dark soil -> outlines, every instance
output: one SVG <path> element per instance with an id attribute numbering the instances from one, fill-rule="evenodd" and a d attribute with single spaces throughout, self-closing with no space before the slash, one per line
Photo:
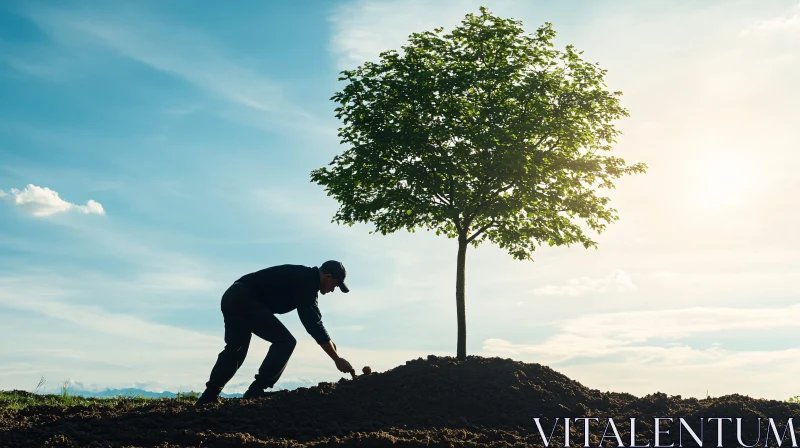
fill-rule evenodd
<path id="1" fill-rule="evenodd" d="M 657 393 L 640 398 L 629 394 L 602 392 L 588 388 L 547 367 L 498 358 L 471 357 L 459 363 L 454 358 L 429 356 L 390 370 L 291 391 L 281 391 L 261 400 L 227 399 L 221 404 L 198 410 L 189 403 L 176 400 L 160 400 L 132 409 L 119 405 L 96 404 L 67 408 L 35 406 L 20 410 L 0 409 L 0 447 L 263 447 L 321 447 L 325 446 L 368 447 L 514 447 L 544 446 L 533 418 L 540 417 L 545 435 L 550 436 L 556 418 L 560 419 L 549 446 L 564 447 L 564 418 L 598 417 L 590 425 L 590 446 L 598 447 L 611 417 L 625 446 L 631 446 L 630 418 L 636 418 L 636 443 L 654 447 L 654 417 L 675 419 L 661 422 L 661 446 L 678 445 L 678 418 L 682 418 L 700 436 L 700 423 L 703 419 L 702 446 L 717 447 L 717 421 L 706 420 L 713 417 L 731 418 L 723 422 L 722 447 L 741 446 L 737 440 L 736 417 L 742 417 L 742 441 L 748 445 L 763 446 L 771 417 L 782 436 L 790 417 L 800 414 L 800 404 L 735 395 L 705 399 L 689 399 Z M 570 446 L 584 446 L 584 422 L 572 420 L 570 427 Z M 684 428 L 681 441 L 684 447 L 699 446 Z M 619 446 L 610 426 L 603 446 Z M 789 431 L 781 446 L 793 446 Z M 770 431 L 770 446 L 778 446 Z M 800 437 L 800 422 L 793 428 Z"/>

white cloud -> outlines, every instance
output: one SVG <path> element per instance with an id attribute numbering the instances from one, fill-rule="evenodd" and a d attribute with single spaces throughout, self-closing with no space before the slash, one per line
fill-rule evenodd
<path id="1" fill-rule="evenodd" d="M 729 351 L 711 348 L 704 350 L 693 349 L 686 347 L 666 348 L 641 348 L 638 356 L 627 361 L 606 361 L 601 359 L 596 362 L 554 367 L 560 372 L 585 385 L 596 389 L 630 393 L 640 396 L 656 392 L 689 397 L 705 398 L 707 393 L 715 397 L 732 394 L 741 394 L 755 397 L 782 401 L 799 394 L 796 385 L 796 373 L 800 366 L 800 349 L 792 349 L 769 351 Z M 676 362 L 682 359 L 691 359 L 694 363 Z"/>
<path id="2" fill-rule="evenodd" d="M 657 340 L 676 340 L 700 334 L 732 330 L 745 330 L 758 331 L 768 324 L 770 328 L 800 328 L 800 303 L 783 308 L 691 308 L 671 310 L 652 310 L 589 315 L 564 321 L 555 334 L 539 344 L 515 344 L 499 339 L 489 339 L 484 342 L 484 350 L 515 354 L 535 354 L 548 362 L 564 362 L 577 357 L 600 358 L 620 354 L 655 356 L 665 363 L 675 363 L 680 357 L 682 362 L 701 362 L 697 357 L 683 357 L 686 347 L 666 348 L 640 345 Z"/>
<path id="3" fill-rule="evenodd" d="M 577 296 L 595 293 L 604 293 L 609 291 L 624 292 L 635 290 L 636 287 L 629 276 L 625 271 L 617 269 L 613 272 L 604 278 L 599 279 L 595 279 L 588 277 L 575 278 L 568 280 L 566 285 L 549 285 L 539 288 L 533 290 L 534 295 L 543 296 Z"/>
<path id="4" fill-rule="evenodd" d="M 41 187 L 29 184 L 22 191 L 12 187 L 10 195 L 0 190 L 0 198 L 10 201 L 15 205 L 27 211 L 35 216 L 49 216 L 54 214 L 72 211 L 77 211 L 86 214 L 92 214 L 105 215 L 105 211 L 101 204 L 93 200 L 89 200 L 85 205 L 79 205 L 68 202 L 62 199 L 57 192 L 45 187 Z"/>
<path id="5" fill-rule="evenodd" d="M 757 338 L 766 326 L 772 329 L 794 329 L 800 327 L 800 303 L 782 308 L 737 309 L 733 308 L 693 308 L 658 311 L 641 311 L 590 315 L 567 320 L 561 324 L 555 334 L 536 344 L 518 344 L 502 339 L 486 339 L 481 355 L 511 358 L 550 366 L 589 387 L 641 395 L 658 391 L 685 396 L 704 397 L 707 390 L 714 396 L 736 393 L 781 400 L 797 394 L 795 376 L 800 364 L 800 348 L 772 348 L 765 342 L 762 349 L 727 349 L 717 342 L 704 349 L 690 346 L 679 339 L 702 335 L 711 336 L 722 331 L 734 331 Z"/>
<path id="6" fill-rule="evenodd" d="M 780 33 L 787 32 L 789 33 L 800 32 L 800 2 L 790 11 L 783 15 L 769 19 L 756 21 L 741 32 L 742 35 L 751 35 L 761 33 Z"/>

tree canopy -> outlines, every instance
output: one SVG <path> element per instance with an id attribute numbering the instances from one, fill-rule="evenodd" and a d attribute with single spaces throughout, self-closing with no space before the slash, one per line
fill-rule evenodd
<path id="1" fill-rule="evenodd" d="M 475 246 L 487 240 L 507 250 L 514 259 L 530 259 L 538 244 L 567 245 L 578 243 L 587 248 L 598 245 L 583 231 L 577 218 L 599 233 L 618 218 L 616 210 L 608 206 L 609 198 L 596 194 L 598 188 L 614 188 L 613 180 L 627 174 L 646 172 L 646 164 L 630 164 L 610 154 L 620 132 L 613 123 L 629 113 L 619 103 L 620 92 L 608 91 L 599 64 L 584 61 L 573 45 L 559 51 L 553 44 L 556 33 L 549 22 L 527 35 L 518 20 L 499 18 L 483 7 L 478 14 L 470 14 L 449 34 L 440 29 L 412 34 L 401 52 L 392 50 L 381 53 L 378 62 L 366 62 L 355 69 L 342 71 L 339 80 L 347 84 L 331 98 L 337 103 L 336 116 L 343 124 L 338 133 L 346 149 L 327 166 L 311 172 L 311 180 L 321 185 L 341 204 L 333 220 L 341 224 L 373 223 L 376 231 L 384 235 L 402 229 L 428 229 L 459 240 L 457 267 L 457 300 L 459 304 L 459 358 L 466 355 L 462 348 L 464 255 L 467 245 Z"/>

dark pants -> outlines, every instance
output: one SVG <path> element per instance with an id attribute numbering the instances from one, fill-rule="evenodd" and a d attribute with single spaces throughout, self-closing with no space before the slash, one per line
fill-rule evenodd
<path id="1" fill-rule="evenodd" d="M 221 306 L 225 327 L 225 348 L 219 355 L 206 386 L 207 390 L 218 394 L 233 376 L 244 361 L 248 350 L 252 334 L 272 343 L 268 352 L 258 371 L 250 388 L 263 390 L 274 386 L 282 374 L 296 345 L 296 340 L 266 305 L 257 300 L 247 286 L 235 282 L 222 296 Z"/>

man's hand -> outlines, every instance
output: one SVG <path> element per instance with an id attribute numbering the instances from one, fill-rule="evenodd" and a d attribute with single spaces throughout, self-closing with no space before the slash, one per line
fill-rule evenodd
<path id="1" fill-rule="evenodd" d="M 354 370 L 349 362 L 339 356 L 336 350 L 336 346 L 331 339 L 325 343 L 321 344 L 320 345 L 327 354 L 335 361 L 337 369 L 344 373 L 350 373 L 354 379 L 356 375 Z"/>
<path id="2" fill-rule="evenodd" d="M 354 378 L 355 376 L 355 371 L 349 362 L 343 358 L 340 357 L 335 360 L 336 366 L 338 370 L 344 373 L 349 373 L 353 375 Z"/>

